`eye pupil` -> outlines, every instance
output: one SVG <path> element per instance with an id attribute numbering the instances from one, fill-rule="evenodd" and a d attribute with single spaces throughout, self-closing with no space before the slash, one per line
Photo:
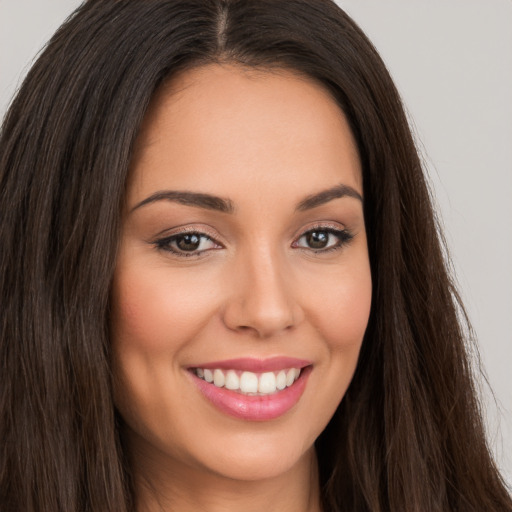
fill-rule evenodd
<path id="1" fill-rule="evenodd" d="M 308 246 L 314 249 L 320 249 L 324 248 L 328 244 L 329 238 L 329 234 L 324 231 L 311 231 L 306 236 Z"/>
<path id="2" fill-rule="evenodd" d="M 179 236 L 176 240 L 176 244 L 179 249 L 183 251 L 192 251 L 197 250 L 200 244 L 201 240 L 200 236 L 193 234 L 184 234 Z"/>

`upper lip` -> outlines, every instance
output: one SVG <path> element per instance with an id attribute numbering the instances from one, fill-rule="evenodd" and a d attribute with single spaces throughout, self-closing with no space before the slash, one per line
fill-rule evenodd
<path id="1" fill-rule="evenodd" d="M 292 357 L 282 356 L 278 356 L 264 359 L 247 357 L 208 362 L 190 366 L 190 368 L 217 369 L 247 371 L 258 373 L 277 371 L 292 368 L 303 368 L 312 364 L 312 362 L 307 360 Z"/>

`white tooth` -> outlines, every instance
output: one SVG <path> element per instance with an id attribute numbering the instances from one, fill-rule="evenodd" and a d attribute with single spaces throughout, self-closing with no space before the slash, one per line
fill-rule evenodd
<path id="1" fill-rule="evenodd" d="M 286 386 L 291 386 L 293 383 L 295 379 L 295 369 L 291 368 L 293 369 L 288 370 L 286 377 Z"/>
<path id="2" fill-rule="evenodd" d="M 212 371 L 208 369 L 204 369 L 204 380 L 210 383 L 213 382 L 213 373 Z"/>
<path id="3" fill-rule="evenodd" d="M 234 370 L 229 370 L 226 375 L 225 378 L 225 387 L 230 390 L 235 390 L 239 389 L 240 385 L 240 380 L 238 376 Z"/>
<path id="4" fill-rule="evenodd" d="M 300 375 L 301 371 L 301 369 L 296 368 L 294 369 L 295 371 L 295 380 L 297 380 Z"/>
<path id="5" fill-rule="evenodd" d="M 267 372 L 262 374 L 259 379 L 258 390 L 261 394 L 262 393 L 268 394 L 276 392 L 276 378 L 273 372 Z"/>
<path id="6" fill-rule="evenodd" d="M 223 372 L 219 369 L 215 369 L 213 373 L 213 382 L 215 386 L 219 387 L 223 387 L 225 382 L 225 377 Z"/>
<path id="7" fill-rule="evenodd" d="M 286 372 L 282 369 L 278 374 L 276 378 L 276 388 L 279 390 L 283 390 L 286 386 Z"/>
<path id="8" fill-rule="evenodd" d="M 203 369 L 199 368 L 197 368 L 196 371 L 196 375 L 201 378 L 205 377 L 204 376 L 204 372 Z"/>
<path id="9" fill-rule="evenodd" d="M 258 390 L 258 378 L 255 373 L 249 372 L 243 372 L 240 378 L 240 390 L 244 393 L 256 393 Z"/>

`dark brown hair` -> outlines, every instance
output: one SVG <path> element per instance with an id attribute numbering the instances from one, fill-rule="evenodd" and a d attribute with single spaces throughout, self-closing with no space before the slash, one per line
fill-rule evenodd
<path id="1" fill-rule="evenodd" d="M 376 50 L 350 18 L 330 0 L 89 0 L 59 29 L 29 73 L 6 116 L 0 139 L 0 376 L 0 509 L 4 512 L 125 512 L 133 510 L 132 489 L 111 391 L 109 335 L 109 291 L 116 258 L 125 185 L 134 141 L 151 97 L 162 82 L 182 70 L 214 61 L 267 69 L 286 68 L 311 77 L 328 89 L 344 111 L 356 139 L 363 167 L 365 213 L 373 282 L 372 310 L 356 373 L 338 410 L 317 442 L 324 511 L 512 511 L 511 499 L 489 453 L 474 388 L 459 300 L 449 277 L 424 176 L 398 94 Z"/>

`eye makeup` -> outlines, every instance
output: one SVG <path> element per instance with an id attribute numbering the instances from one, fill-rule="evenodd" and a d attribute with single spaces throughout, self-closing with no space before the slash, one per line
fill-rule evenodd
<path id="1" fill-rule="evenodd" d="M 152 244 L 160 251 L 165 251 L 173 256 L 189 258 L 202 256 L 211 251 L 223 249 L 223 245 L 208 233 L 200 229 L 190 228 L 156 239 Z M 352 240 L 354 235 L 346 229 L 341 229 L 319 224 L 304 231 L 292 242 L 291 247 L 295 249 L 299 249 L 317 254 L 323 254 L 338 250 L 345 246 Z"/>

